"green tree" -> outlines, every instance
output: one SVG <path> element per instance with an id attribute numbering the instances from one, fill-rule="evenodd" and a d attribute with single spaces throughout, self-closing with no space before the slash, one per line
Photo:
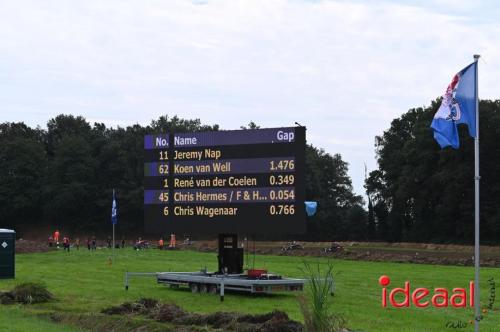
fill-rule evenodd
<path id="1" fill-rule="evenodd" d="M 39 225 L 43 217 L 41 208 L 43 201 L 41 195 L 43 180 L 46 169 L 47 159 L 40 129 L 33 130 L 22 123 L 5 123 L 0 125 L 0 219 L 5 227 L 12 227 L 20 225 Z"/>
<path id="2" fill-rule="evenodd" d="M 440 149 L 434 140 L 432 131 L 429 126 L 441 100 L 436 99 L 427 109 L 412 109 L 393 121 L 390 128 L 376 138 L 376 150 L 379 169 L 371 173 L 366 182 L 367 189 L 374 199 L 376 219 L 383 218 L 386 210 L 388 231 L 384 236 L 386 240 L 402 241 L 470 242 L 473 238 L 474 193 L 473 180 L 474 165 L 473 158 L 473 139 L 469 137 L 465 126 L 459 126 L 461 149 Z M 499 156 L 500 101 L 480 101 L 481 163 L 481 219 L 483 240 L 498 241 L 499 235 L 499 219 L 495 200 L 500 196 L 500 183 L 495 170 Z"/>
<path id="3" fill-rule="evenodd" d="M 64 232 L 79 231 L 92 232 L 103 237 L 102 231 L 110 230 L 110 210 L 112 190 L 116 189 L 119 211 L 118 231 L 142 231 L 143 227 L 144 148 L 143 143 L 144 135 L 153 133 L 211 131 L 220 130 L 218 125 L 203 125 L 198 118 L 193 120 L 162 116 L 148 126 L 134 125 L 123 128 L 108 128 L 102 123 L 89 124 L 82 116 L 60 115 L 48 121 L 46 130 L 32 129 L 21 123 L 0 123 L 0 217 L 13 227 L 32 227 L 36 225 L 48 225 L 59 228 Z M 361 221 L 362 217 L 366 219 L 366 214 L 361 205 L 363 199 L 353 193 L 351 181 L 348 175 L 348 165 L 339 154 L 331 155 L 308 144 L 306 148 L 306 197 L 319 203 L 318 215 L 308 220 L 308 238 L 331 240 L 336 239 L 362 238 L 366 235 L 366 224 Z M 247 128 L 254 129 L 260 127 L 251 121 Z"/>
<path id="4" fill-rule="evenodd" d="M 367 239 L 371 240 L 376 239 L 376 226 L 375 215 L 373 206 L 371 198 L 368 195 L 368 206 L 367 223 L 366 227 L 367 233 L 366 235 Z"/>
<path id="5" fill-rule="evenodd" d="M 152 133 L 183 132 L 211 131 L 215 131 L 219 130 L 219 126 L 217 124 L 213 125 L 202 125 L 200 120 L 198 119 L 191 120 L 181 119 L 176 116 L 170 118 L 166 115 L 161 117 L 157 120 L 152 120 L 150 127 Z"/>
<path id="6" fill-rule="evenodd" d="M 339 154 L 331 155 L 308 144 L 306 148 L 306 172 L 305 176 L 306 188 L 306 200 L 318 201 L 318 211 L 316 215 L 308 220 L 308 233 L 310 238 L 319 239 L 348 239 L 351 225 L 348 223 L 347 214 L 352 207 L 362 205 L 362 198 L 353 193 L 351 180 L 347 173 L 348 169 L 348 164 L 343 160 Z"/>
<path id="7" fill-rule="evenodd" d="M 49 163 L 49 171 L 46 179 L 45 194 L 45 215 L 53 226 L 60 228 L 64 225 L 68 229 L 74 229 L 76 225 L 82 226 L 87 225 L 95 226 L 93 218 L 97 217 L 93 215 L 96 189 L 95 180 L 96 171 L 89 144 L 82 136 L 71 135 L 63 137 L 57 142 L 54 148 L 53 157 Z"/>
<path id="8" fill-rule="evenodd" d="M 255 123 L 256 122 L 251 121 L 247 126 L 240 126 L 240 129 L 244 130 L 249 129 L 260 129 L 260 126 Z"/>

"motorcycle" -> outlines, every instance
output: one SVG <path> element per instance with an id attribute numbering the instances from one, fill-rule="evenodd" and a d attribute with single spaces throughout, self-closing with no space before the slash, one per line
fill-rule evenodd
<path id="1" fill-rule="evenodd" d="M 340 245 L 336 243 L 332 243 L 330 247 L 322 249 L 322 253 L 326 254 L 337 253 L 342 251 L 343 249 L 344 248 Z"/>
<path id="2" fill-rule="evenodd" d="M 285 252 L 295 250 L 303 250 L 304 248 L 301 244 L 294 242 L 290 242 L 281 248 L 282 252 Z"/>

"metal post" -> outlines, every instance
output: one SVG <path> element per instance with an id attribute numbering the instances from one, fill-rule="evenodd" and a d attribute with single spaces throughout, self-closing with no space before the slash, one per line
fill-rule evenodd
<path id="1" fill-rule="evenodd" d="M 115 257 L 115 225 L 113 222 L 113 233 L 112 238 L 113 236 L 112 241 L 112 260 L 114 263 Z"/>
<path id="2" fill-rule="evenodd" d="M 223 302 L 224 300 L 224 277 L 222 277 L 222 280 L 220 284 L 220 301 Z"/>
<path id="3" fill-rule="evenodd" d="M 158 272 L 145 272 L 147 273 L 141 272 L 125 272 L 125 290 L 128 290 L 129 288 L 129 282 L 132 277 L 147 277 L 158 276 Z"/>
<path id="4" fill-rule="evenodd" d="M 475 251 L 474 255 L 475 269 L 474 294 L 475 310 L 475 318 L 474 322 L 475 332 L 479 332 L 479 323 L 481 319 L 479 278 L 480 276 L 480 231 L 479 210 L 480 206 L 479 195 L 480 176 L 479 169 L 479 116 L 478 93 L 478 60 L 481 55 L 474 55 L 475 66 L 475 90 L 476 110 L 475 114 L 476 135 L 474 141 L 474 150 L 475 172 L 474 181 L 475 179 Z"/>
<path id="5" fill-rule="evenodd" d="M 114 263 L 115 259 L 115 223 L 113 219 L 112 221 L 112 263 Z M 115 189 L 113 189 L 113 205 L 115 202 Z"/>

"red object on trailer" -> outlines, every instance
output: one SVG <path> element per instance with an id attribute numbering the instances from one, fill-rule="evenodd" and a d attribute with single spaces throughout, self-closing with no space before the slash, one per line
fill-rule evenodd
<path id="1" fill-rule="evenodd" d="M 256 279 L 261 277 L 262 275 L 267 274 L 268 271 L 263 269 L 249 269 L 247 273 L 247 276 L 250 278 L 256 278 Z"/>

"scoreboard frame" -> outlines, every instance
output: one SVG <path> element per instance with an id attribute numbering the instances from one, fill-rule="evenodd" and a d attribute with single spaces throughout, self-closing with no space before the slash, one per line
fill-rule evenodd
<path id="1" fill-rule="evenodd" d="M 166 234 L 171 233 L 211 235 L 221 233 L 262 234 L 301 234 L 306 232 L 305 191 L 305 127 L 284 127 L 277 128 L 181 133 L 165 133 L 144 136 L 144 212 L 145 232 L 149 234 Z M 199 183 L 212 184 L 199 187 Z M 198 172 L 206 167 L 207 172 Z M 228 185 L 232 178 L 234 185 Z"/>

